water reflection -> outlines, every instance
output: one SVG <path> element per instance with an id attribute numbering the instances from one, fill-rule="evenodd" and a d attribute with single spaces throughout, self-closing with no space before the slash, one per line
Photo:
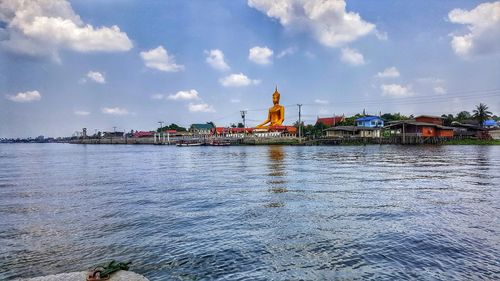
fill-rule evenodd
<path id="1" fill-rule="evenodd" d="M 282 146 L 269 146 L 268 150 L 269 162 L 269 171 L 268 175 L 271 177 L 284 177 L 285 173 L 284 168 L 284 161 L 285 155 Z"/>
<path id="2" fill-rule="evenodd" d="M 268 166 L 268 178 L 266 182 L 268 184 L 270 192 L 276 194 L 284 193 L 288 192 L 287 186 L 285 166 L 285 153 L 282 146 L 268 146 L 268 159 L 269 157 Z M 276 208 L 285 206 L 283 202 L 272 202 L 266 205 L 266 207 Z"/>

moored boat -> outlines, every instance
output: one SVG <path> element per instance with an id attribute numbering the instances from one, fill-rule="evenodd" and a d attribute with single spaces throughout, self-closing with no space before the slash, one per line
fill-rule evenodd
<path id="1" fill-rule="evenodd" d="M 175 145 L 177 146 L 200 146 L 203 144 L 199 142 L 180 142 Z"/>

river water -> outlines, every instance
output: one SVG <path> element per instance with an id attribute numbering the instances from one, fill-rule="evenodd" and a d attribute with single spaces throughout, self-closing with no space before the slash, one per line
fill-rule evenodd
<path id="1" fill-rule="evenodd" d="M 84 270 L 93 265 L 111 259 L 133 262 L 131 269 L 153 280 L 392 280 L 414 279 L 419 280 L 500 280 L 500 146 L 356 146 L 300 147 L 286 146 L 194 147 L 46 144 L 0 144 L 0 280 L 5 280 Z"/>

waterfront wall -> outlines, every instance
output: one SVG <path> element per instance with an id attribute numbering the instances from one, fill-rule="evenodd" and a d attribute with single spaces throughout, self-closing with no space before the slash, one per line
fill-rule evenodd
<path id="1" fill-rule="evenodd" d="M 171 138 L 169 142 L 164 141 L 160 142 L 157 138 L 156 143 L 154 138 L 101 138 L 97 139 L 87 138 L 76 139 L 71 141 L 71 143 L 76 144 L 150 144 L 148 145 L 157 144 L 174 145 L 180 141 L 195 142 L 209 143 L 213 141 L 223 141 L 231 143 L 233 145 L 257 145 L 276 144 L 291 145 L 299 143 L 299 138 L 291 136 L 281 137 L 260 137 L 248 136 L 246 137 L 241 137 L 237 138 L 233 137 L 193 137 L 175 138 Z"/>
<path id="2" fill-rule="evenodd" d="M 476 138 L 464 137 L 455 137 L 451 138 L 439 137 L 431 137 L 409 136 L 403 138 L 398 136 L 379 138 L 348 137 L 342 138 L 326 137 L 314 139 L 300 139 L 294 136 L 278 137 L 262 137 L 248 136 L 238 138 L 210 137 L 171 138 L 169 142 L 160 142 L 152 138 L 125 138 L 75 139 L 69 142 L 75 144 L 117 144 L 140 145 L 151 145 L 155 144 L 174 145 L 180 141 L 195 142 L 200 142 L 205 144 L 209 144 L 213 141 L 221 141 L 228 142 L 233 145 L 354 145 L 377 144 L 404 144 L 408 145 L 425 144 L 442 144 L 453 143 L 470 140 L 482 141 Z"/>

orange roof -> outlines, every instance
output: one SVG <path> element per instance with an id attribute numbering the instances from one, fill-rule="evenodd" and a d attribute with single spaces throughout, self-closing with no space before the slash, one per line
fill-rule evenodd
<path id="1" fill-rule="evenodd" d="M 336 117 L 331 117 L 319 118 L 318 116 L 316 124 L 322 123 L 323 124 L 327 126 L 334 126 L 334 125 L 339 123 L 345 120 L 344 116 L 334 116 Z"/>

